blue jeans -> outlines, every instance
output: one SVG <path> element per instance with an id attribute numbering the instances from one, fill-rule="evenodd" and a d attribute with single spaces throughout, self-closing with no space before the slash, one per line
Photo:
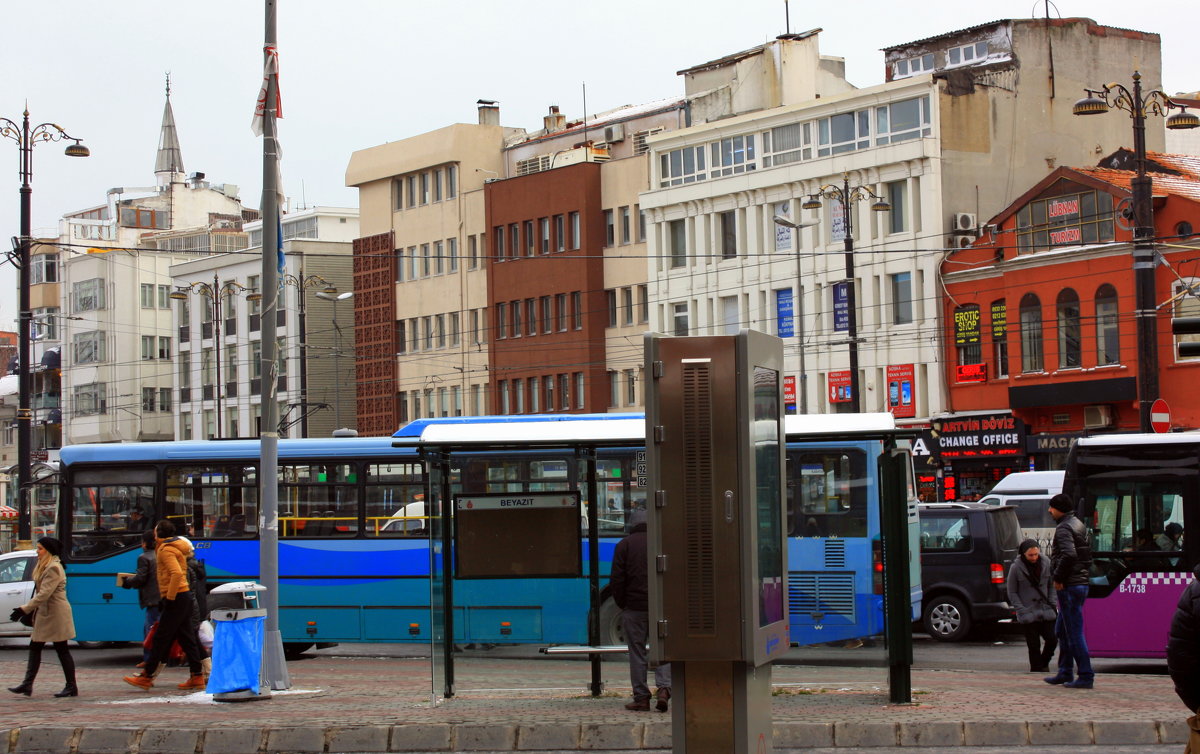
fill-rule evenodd
<path id="1" fill-rule="evenodd" d="M 1077 670 L 1079 680 L 1089 682 L 1095 680 L 1087 645 L 1083 634 L 1083 616 L 1082 611 L 1089 589 L 1087 585 L 1068 586 L 1058 592 L 1059 611 L 1055 627 L 1055 631 L 1060 647 L 1058 665 L 1058 676 L 1072 677 Z"/>
<path id="2" fill-rule="evenodd" d="M 160 616 L 160 611 L 159 606 L 156 605 L 145 608 L 145 619 L 144 623 L 143 640 L 148 635 L 151 628 L 158 620 Z M 151 651 L 144 648 L 143 657 L 143 663 L 149 663 Z"/>

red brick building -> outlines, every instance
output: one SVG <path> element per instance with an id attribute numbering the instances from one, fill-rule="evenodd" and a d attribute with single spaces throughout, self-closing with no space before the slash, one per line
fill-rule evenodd
<path id="1" fill-rule="evenodd" d="M 947 391 L 952 412 L 1010 412 L 1024 428 L 1026 446 L 1017 465 L 1040 468 L 1059 468 L 1069 439 L 1085 434 L 1138 430 L 1137 382 L 1139 375 L 1130 203 L 1133 154 L 1124 148 L 1092 168 L 1058 168 L 993 219 L 978 242 L 948 254 L 943 264 Z M 1159 394 L 1171 407 L 1171 429 L 1200 428 L 1200 404 L 1195 387 L 1200 377 L 1200 359 L 1178 359 L 1171 317 L 1200 315 L 1200 158 L 1151 152 L 1147 169 L 1153 180 L 1154 228 L 1162 262 L 1155 268 Z"/>
<path id="2" fill-rule="evenodd" d="M 491 244 L 488 273 L 489 337 L 492 370 L 489 413 L 604 412 L 608 407 L 605 332 L 607 323 L 603 255 L 607 235 L 601 198 L 601 163 L 586 162 L 486 184 L 485 204 Z"/>

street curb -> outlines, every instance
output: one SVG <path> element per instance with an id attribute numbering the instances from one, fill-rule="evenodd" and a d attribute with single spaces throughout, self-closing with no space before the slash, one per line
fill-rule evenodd
<path id="1" fill-rule="evenodd" d="M 196 729 L 132 728 L 97 728 L 33 726 L 8 730 L 2 754 L 221 754 L 274 754 L 278 752 L 317 754 L 344 752 L 486 752 L 640 751 L 670 748 L 671 728 L 667 721 L 629 723 L 417 724 L 314 727 L 310 725 Z M 1187 740 L 1187 727 L 1182 719 L 1152 721 L 1034 721 L 950 722 L 776 723 L 773 738 L 775 748 L 904 747 L 916 750 L 968 746 L 1032 747 L 1059 745 L 1095 746 L 1181 744 Z"/>

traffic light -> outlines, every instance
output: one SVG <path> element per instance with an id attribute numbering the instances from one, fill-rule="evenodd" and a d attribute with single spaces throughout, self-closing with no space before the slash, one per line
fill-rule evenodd
<path id="1" fill-rule="evenodd" d="M 1177 335 L 1200 335 L 1200 317 L 1181 317 L 1172 319 L 1172 334 Z M 1186 341 L 1178 343 L 1178 358 L 1189 358 L 1200 357 L 1200 341 Z"/>

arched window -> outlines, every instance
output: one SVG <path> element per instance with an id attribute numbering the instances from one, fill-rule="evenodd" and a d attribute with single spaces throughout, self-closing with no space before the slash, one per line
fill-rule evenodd
<path id="1" fill-rule="evenodd" d="M 1177 281 L 1174 286 L 1175 300 L 1173 316 L 1177 318 L 1184 317 L 1200 317 L 1200 280 L 1190 279 Z M 1200 340 L 1200 336 L 1189 334 L 1175 336 L 1175 353 L 1178 354 L 1178 347 L 1180 343 Z M 1177 355 L 1176 360 L 1180 360 Z"/>
<path id="2" fill-rule="evenodd" d="M 1020 304 L 1021 350 L 1022 372 L 1039 372 L 1044 370 L 1042 320 L 1039 298 L 1034 294 L 1030 293 L 1022 297 Z"/>
<path id="3" fill-rule="evenodd" d="M 1056 305 L 1057 314 L 1058 364 L 1059 368 L 1080 368 L 1082 350 L 1079 297 L 1073 289 L 1065 288 L 1058 294 Z"/>
<path id="4" fill-rule="evenodd" d="M 1116 290 L 1111 284 L 1103 284 L 1097 290 L 1095 297 L 1097 337 L 1097 365 L 1111 365 L 1120 363 L 1120 353 L 1117 294 Z"/>

